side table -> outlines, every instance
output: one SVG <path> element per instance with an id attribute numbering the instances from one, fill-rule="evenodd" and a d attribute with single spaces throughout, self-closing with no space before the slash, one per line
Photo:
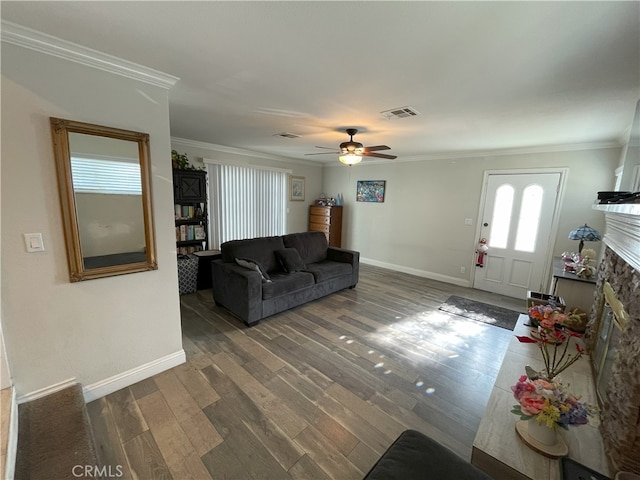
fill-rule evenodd
<path id="1" fill-rule="evenodd" d="M 594 300 L 596 278 L 582 278 L 571 272 L 564 271 L 564 263 L 560 257 L 555 257 L 553 261 L 553 275 L 550 290 L 550 294 L 564 298 L 568 310 L 572 309 L 577 307 L 583 311 L 589 313 Z"/>
<path id="2" fill-rule="evenodd" d="M 221 258 L 221 250 L 206 250 L 204 251 L 195 252 L 194 255 L 198 258 L 197 279 L 197 290 L 209 289 L 212 288 L 212 284 L 211 263 L 213 260 Z"/>

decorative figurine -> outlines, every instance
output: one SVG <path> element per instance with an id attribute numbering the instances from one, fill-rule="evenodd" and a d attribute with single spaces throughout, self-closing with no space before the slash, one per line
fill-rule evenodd
<path id="1" fill-rule="evenodd" d="M 476 265 L 477 266 L 482 268 L 483 267 L 484 257 L 489 248 L 488 249 L 487 243 L 487 239 L 485 238 L 481 238 L 477 247 L 476 252 L 478 255 Z"/>

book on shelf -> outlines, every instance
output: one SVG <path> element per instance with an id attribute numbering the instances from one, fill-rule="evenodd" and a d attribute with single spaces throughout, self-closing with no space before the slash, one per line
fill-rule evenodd
<path id="1" fill-rule="evenodd" d="M 191 254 L 195 252 L 203 251 L 203 250 L 202 246 L 198 245 L 194 246 L 179 247 L 177 250 L 177 253 L 182 255 L 186 255 Z"/>

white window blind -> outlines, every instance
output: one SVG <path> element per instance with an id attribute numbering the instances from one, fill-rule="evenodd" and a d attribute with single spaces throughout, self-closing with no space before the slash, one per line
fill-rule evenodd
<path id="1" fill-rule="evenodd" d="M 211 248 L 218 249 L 222 243 L 231 240 L 280 235 L 285 234 L 286 224 L 287 172 L 251 168 L 233 165 L 207 164 L 210 190 L 209 194 L 210 230 Z"/>
<path id="2" fill-rule="evenodd" d="M 136 163 L 112 160 L 104 160 L 88 158 L 71 157 L 72 175 L 74 191 L 81 193 L 117 194 L 126 195 L 141 195 L 141 182 L 140 165 Z"/>

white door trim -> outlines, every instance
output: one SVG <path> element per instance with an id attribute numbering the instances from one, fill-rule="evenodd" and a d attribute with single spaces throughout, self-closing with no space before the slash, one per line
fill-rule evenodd
<path id="1" fill-rule="evenodd" d="M 553 253 L 555 246 L 555 241 L 557 235 L 560 210 L 563 202 L 566 183 L 569 172 L 569 168 L 565 167 L 551 167 L 543 168 L 512 169 L 484 170 L 481 195 L 478 207 L 475 236 L 472 248 L 473 256 L 471 265 L 475 265 L 475 250 L 481 234 L 482 229 L 483 209 L 486 200 L 488 180 L 490 175 L 527 174 L 560 173 L 559 189 L 554 207 L 550 236 L 552 240 L 546 256 L 542 279 L 543 284 L 540 287 L 540 292 L 546 292 L 550 283 Z M 471 278 L 471 285 L 474 285 L 476 269 L 472 267 Z"/>

